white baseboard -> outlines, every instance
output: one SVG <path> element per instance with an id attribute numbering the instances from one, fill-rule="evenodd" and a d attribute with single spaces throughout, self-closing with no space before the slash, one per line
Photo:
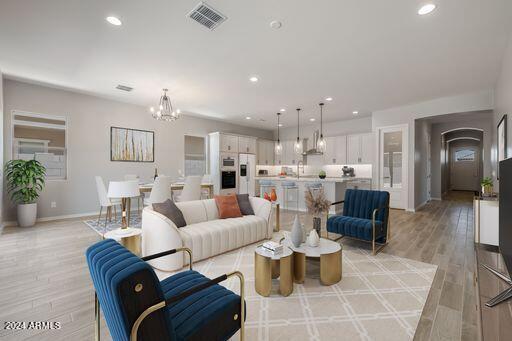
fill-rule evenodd
<path id="1" fill-rule="evenodd" d="M 431 200 L 439 201 L 443 200 L 441 198 L 433 197 L 432 196 Z"/>
<path id="2" fill-rule="evenodd" d="M 428 203 L 428 201 L 424 201 L 424 202 L 415 207 L 414 211 L 416 211 L 423 207 L 424 206 Z"/>
<path id="3" fill-rule="evenodd" d="M 97 216 L 99 213 L 99 211 L 95 211 L 97 212 L 82 213 L 66 215 L 37 218 L 35 223 L 40 222 L 55 221 L 69 219 L 85 217 L 92 216 Z M 10 227 L 14 226 L 18 226 L 16 221 L 5 221 L 1 226 L 1 228 L 9 226 Z"/>
<path id="4" fill-rule="evenodd" d="M 415 213 L 416 210 L 413 208 L 408 208 L 404 210 L 407 212 Z"/>

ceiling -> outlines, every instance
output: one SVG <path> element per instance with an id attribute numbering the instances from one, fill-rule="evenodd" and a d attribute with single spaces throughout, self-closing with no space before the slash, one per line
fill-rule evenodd
<path id="1" fill-rule="evenodd" d="M 295 107 L 303 108 L 302 122 L 319 115 L 317 103 L 327 96 L 335 98 L 324 107 L 325 121 L 353 118 L 352 111 L 358 109 L 360 117 L 370 115 L 372 111 L 439 97 L 492 88 L 497 78 L 512 22 L 511 0 L 431 0 L 439 6 L 433 13 L 422 17 L 416 14 L 423 0 L 319 0 L 315 1 L 275 0 L 240 1 L 208 0 L 209 4 L 229 18 L 212 32 L 187 17 L 187 13 L 200 1 L 141 0 L 0 0 L 0 68 L 8 77 L 31 80 L 147 106 L 156 105 L 163 87 L 169 88 L 174 104 L 188 114 L 206 116 L 261 128 L 275 128 L 275 113 L 281 108 L 287 108 L 281 120 L 286 127 L 296 122 Z M 115 28 L 104 20 L 109 14 L 119 17 L 124 25 Z M 115 89 L 117 83 L 135 87 L 130 94 Z M 268 25 L 273 20 L 282 21 L 283 27 L 277 30 Z M 248 77 L 257 75 L 261 81 L 252 84 Z"/>

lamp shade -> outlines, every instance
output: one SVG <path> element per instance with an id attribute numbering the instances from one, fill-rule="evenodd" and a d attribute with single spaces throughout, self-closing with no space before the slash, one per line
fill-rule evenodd
<path id="1" fill-rule="evenodd" d="M 108 195 L 109 198 L 125 198 L 136 197 L 140 195 L 138 181 L 134 180 L 135 181 L 113 181 L 109 182 Z"/>

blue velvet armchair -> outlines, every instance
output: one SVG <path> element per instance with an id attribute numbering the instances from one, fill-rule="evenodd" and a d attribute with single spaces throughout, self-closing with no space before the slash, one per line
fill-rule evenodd
<path id="1" fill-rule="evenodd" d="M 334 206 L 343 203 L 343 214 L 331 216 L 327 220 L 327 232 L 335 233 L 342 236 L 339 238 L 347 237 L 365 241 L 372 243 L 372 250 L 373 256 L 388 244 L 390 230 L 389 225 L 389 203 L 390 197 L 389 192 L 381 191 L 348 189 L 345 193 L 345 200 L 333 203 Z"/>
<path id="2" fill-rule="evenodd" d="M 179 273 L 167 278 L 160 282 L 150 265 L 145 261 L 169 255 L 181 251 L 187 251 L 191 257 L 190 249 L 184 248 L 171 250 L 154 255 L 139 258 L 114 240 L 107 239 L 90 246 L 86 252 L 87 261 L 97 297 L 96 304 L 96 340 L 99 340 L 99 313 L 100 305 L 112 338 L 116 341 L 157 340 L 229 340 L 240 328 L 240 340 L 244 338 L 245 305 L 243 275 L 238 271 L 220 276 L 211 280 L 193 270 L 190 261 L 190 270 Z M 218 284 L 232 276 L 237 276 L 240 280 L 240 296 Z"/>

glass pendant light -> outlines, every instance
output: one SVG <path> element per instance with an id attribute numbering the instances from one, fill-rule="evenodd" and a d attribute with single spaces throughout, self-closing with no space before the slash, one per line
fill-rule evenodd
<path id="1" fill-rule="evenodd" d="M 181 111 L 179 109 L 175 110 L 173 109 L 171 101 L 167 94 L 168 89 L 163 89 L 164 94 L 161 96 L 157 110 L 153 107 L 150 108 L 150 111 L 154 119 L 165 121 L 174 121 L 180 118 Z"/>
<path id="2" fill-rule="evenodd" d="M 300 123 L 299 118 L 300 108 L 297 108 L 297 139 L 294 145 L 294 150 L 296 154 L 302 154 L 303 152 L 303 145 L 301 139 L 300 141 L 299 131 Z"/>
<path id="3" fill-rule="evenodd" d="M 282 151 L 282 145 L 280 139 L 280 117 L 281 113 L 279 111 L 277 114 L 277 123 L 278 121 L 277 128 L 278 132 L 277 133 L 277 142 L 275 145 L 275 154 L 277 155 L 281 155 Z"/>
<path id="4" fill-rule="evenodd" d="M 319 103 L 320 109 L 320 120 L 321 118 L 320 125 L 320 137 L 317 143 L 317 150 L 322 153 L 324 153 L 326 150 L 326 142 L 323 136 L 323 109 L 324 103 Z"/>

